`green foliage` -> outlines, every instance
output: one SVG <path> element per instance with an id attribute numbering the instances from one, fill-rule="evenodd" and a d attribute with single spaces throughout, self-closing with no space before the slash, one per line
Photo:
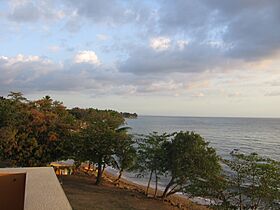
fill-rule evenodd
<path id="1" fill-rule="evenodd" d="M 209 147 L 207 142 L 205 142 L 201 136 L 192 132 L 182 132 L 170 134 L 165 134 L 159 135 L 155 132 L 139 140 L 138 145 L 138 152 L 137 170 L 141 175 L 149 173 L 150 175 L 146 193 L 148 193 L 150 182 L 153 174 L 155 175 L 156 181 L 156 189 L 158 179 L 163 175 L 171 177 L 169 183 L 167 184 L 162 196 L 163 198 L 178 192 L 186 192 L 190 194 L 201 194 L 205 186 L 209 184 L 209 189 L 213 181 L 213 177 L 217 177 L 220 173 L 221 168 L 219 163 L 219 159 L 213 148 Z"/>
<path id="2" fill-rule="evenodd" d="M 221 168 L 219 162 L 219 158 L 216 154 L 215 150 L 208 145 L 200 135 L 193 132 L 184 132 L 180 131 L 182 132 L 177 133 L 175 137 L 165 144 L 166 156 L 166 169 L 168 173 L 171 178 L 164 191 L 163 196 L 164 197 L 168 196 L 180 191 L 190 194 L 194 194 L 199 192 L 202 193 L 200 186 L 210 185 L 213 177 L 217 177 L 220 173 Z"/>
<path id="3" fill-rule="evenodd" d="M 232 153 L 232 159 L 228 160 L 224 160 L 224 162 L 231 170 L 231 174 L 228 174 L 226 177 L 228 184 L 227 188 L 224 192 L 224 194 L 227 194 L 227 202 L 233 206 L 238 207 L 242 209 L 279 209 L 279 205 L 277 206 L 277 202 L 279 204 L 280 198 L 280 163 L 276 161 L 266 158 L 260 157 L 258 154 L 254 153 L 247 155 L 238 153 L 234 152 L 236 153 Z"/>
<path id="4" fill-rule="evenodd" d="M 138 142 L 138 150 L 137 152 L 138 154 L 137 169 L 140 173 L 145 174 L 150 172 L 151 171 L 160 171 L 158 172 L 164 171 L 165 163 L 165 157 L 163 148 L 163 144 L 167 141 L 170 136 L 165 133 L 161 135 L 160 135 L 156 132 L 154 132 L 146 136 L 140 136 L 143 138 L 139 138 L 137 144 Z"/>
<path id="5" fill-rule="evenodd" d="M 135 166 L 135 170 L 137 170 L 139 174 L 143 176 L 144 175 L 149 174 L 149 181 L 147 187 L 146 194 L 148 194 L 148 192 L 151 180 L 153 175 L 155 175 L 156 181 L 156 189 L 157 191 L 157 186 L 158 180 L 160 175 L 163 175 L 166 171 L 166 154 L 164 149 L 163 146 L 173 134 L 169 135 L 165 133 L 161 135 L 155 132 L 154 132 L 149 135 L 145 136 L 142 136 L 138 141 L 137 158 L 137 163 Z"/>
<path id="6" fill-rule="evenodd" d="M 118 170 L 119 168 L 119 175 L 117 179 L 115 180 L 117 181 L 120 179 L 124 170 L 129 171 L 133 170 L 133 166 L 135 165 L 136 161 L 136 149 L 134 148 L 135 142 L 132 135 L 128 135 L 127 133 L 127 129 L 131 129 L 127 127 L 123 127 L 118 129 L 117 130 L 117 131 L 119 135 L 119 140 L 117 145 L 116 146 L 115 154 L 116 158 L 116 164 L 115 166 Z"/>
<path id="7" fill-rule="evenodd" d="M 124 119 L 121 114 L 115 111 L 109 110 L 104 111 L 95 109 L 80 109 L 76 108 L 70 111 L 70 112 L 80 120 L 81 120 L 81 128 L 79 133 L 79 137 L 76 139 L 75 146 L 76 144 L 75 153 L 75 160 L 82 161 L 88 160 L 93 163 L 97 164 L 98 172 L 96 184 L 100 183 L 102 175 L 104 168 L 108 165 L 114 165 L 115 163 L 113 155 L 115 155 L 118 147 L 121 140 L 125 134 L 124 132 L 118 132 L 118 128 L 124 123 Z"/>

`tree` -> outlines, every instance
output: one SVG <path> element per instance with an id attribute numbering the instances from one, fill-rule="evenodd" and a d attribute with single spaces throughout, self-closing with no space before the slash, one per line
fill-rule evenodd
<path id="1" fill-rule="evenodd" d="M 134 147 L 135 142 L 132 135 L 128 135 L 127 132 L 128 127 L 122 127 L 124 128 L 117 129 L 117 131 L 119 134 L 119 140 L 115 151 L 116 159 L 116 168 L 119 169 L 119 175 L 115 182 L 118 182 L 121 178 L 124 171 L 125 170 L 132 170 L 133 166 L 135 165 L 136 159 L 136 150 Z"/>
<path id="2" fill-rule="evenodd" d="M 166 159 L 165 161 L 166 154 L 164 154 L 163 146 L 173 134 L 169 135 L 165 133 L 161 135 L 160 135 L 156 132 L 154 132 L 146 136 L 141 136 L 138 141 L 137 158 L 137 163 L 134 170 L 138 171 L 139 175 L 145 176 L 143 175 L 149 174 L 149 179 L 146 190 L 146 195 L 148 195 L 150 185 L 153 175 L 155 175 L 155 192 L 154 196 L 156 196 L 159 176 L 164 174 L 166 170 Z"/>
<path id="3" fill-rule="evenodd" d="M 227 200 L 231 205 L 239 208 L 240 209 L 250 209 L 255 210 L 260 208 L 263 209 L 279 209 L 280 191 L 280 163 L 271 159 L 260 157 L 257 153 L 252 153 L 248 155 L 239 153 L 235 151 L 231 153 L 232 157 L 230 160 L 224 160 L 224 162 L 230 169 L 230 173 L 226 175 L 228 186 L 224 193 L 229 195 Z"/>
<path id="4" fill-rule="evenodd" d="M 97 173 L 96 184 L 100 184 L 102 176 L 104 170 L 107 165 L 113 165 L 114 163 L 113 155 L 116 153 L 116 149 L 118 145 L 119 141 L 121 137 L 121 133 L 118 133 L 117 130 L 124 122 L 122 115 L 115 111 L 109 110 L 85 109 L 86 110 L 76 109 L 71 111 L 70 112 L 84 122 L 81 124 L 80 131 L 80 136 L 78 145 L 80 145 L 76 152 L 76 159 L 87 160 L 93 163 L 97 163 Z"/>
<path id="5" fill-rule="evenodd" d="M 1 159 L 10 161 L 13 166 L 43 166 L 64 156 L 63 145 L 71 136 L 72 131 L 74 127 L 74 119 L 66 110 L 62 103 L 53 100 L 48 96 L 42 99 L 35 101 L 28 101 L 23 97 L 21 93 L 12 93 L 9 95 L 10 99 L 2 99 L 0 103 L 0 112 L 1 118 L 0 125 L 0 143 Z"/>
<path id="6" fill-rule="evenodd" d="M 169 141 L 165 142 L 164 146 L 165 154 L 165 165 L 167 174 L 170 176 L 170 181 L 166 186 L 162 196 L 164 198 L 173 194 L 177 192 L 183 192 L 191 194 L 194 189 L 198 187 L 200 182 L 206 183 L 210 183 L 212 178 L 218 176 L 220 173 L 221 168 L 219 162 L 219 158 L 216 154 L 215 150 L 208 145 L 200 135 L 193 132 L 182 132 L 182 131 L 174 135 L 176 136 Z"/>

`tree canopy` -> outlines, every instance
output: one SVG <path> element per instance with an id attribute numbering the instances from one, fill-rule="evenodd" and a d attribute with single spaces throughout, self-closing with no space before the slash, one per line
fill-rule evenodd
<path id="1" fill-rule="evenodd" d="M 71 137 L 71 131 L 74 127 L 75 121 L 73 117 L 68 112 L 61 102 L 54 101 L 48 96 L 36 101 L 29 101 L 24 98 L 21 93 L 10 93 L 9 99 L 1 98 L 0 103 L 0 153 L 1 151 L 0 158 L 3 160 L 10 161 L 11 164 L 15 166 L 42 166 L 59 159 L 64 156 L 63 146 L 64 142 Z"/>
<path id="2" fill-rule="evenodd" d="M 74 108 L 70 112 L 80 120 L 83 122 L 80 132 L 80 137 L 75 144 L 79 146 L 77 148 L 75 151 L 75 158 L 79 160 L 83 161 L 87 160 L 97 165 L 98 174 L 97 177 L 96 184 L 100 183 L 103 171 L 106 166 L 115 164 L 114 160 L 113 155 L 116 155 L 120 143 L 126 133 L 118 132 L 118 128 L 124 123 L 124 119 L 122 115 L 116 111 L 108 110 L 87 109 L 81 110 L 83 109 Z"/>

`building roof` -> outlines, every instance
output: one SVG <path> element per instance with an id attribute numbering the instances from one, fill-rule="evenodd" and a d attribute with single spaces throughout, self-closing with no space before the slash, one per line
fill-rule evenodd
<path id="1" fill-rule="evenodd" d="M 56 176 L 52 167 L 31 167 L 29 168 L 0 168 L 0 173 L 26 173 L 26 179 L 25 198 L 24 209 L 27 210 L 71 210 L 72 208 L 58 180 Z"/>

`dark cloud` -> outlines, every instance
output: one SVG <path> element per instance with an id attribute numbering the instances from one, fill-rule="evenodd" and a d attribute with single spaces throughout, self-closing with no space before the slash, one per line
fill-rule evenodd
<path id="1" fill-rule="evenodd" d="M 225 67 L 230 63 L 229 59 L 223 58 L 222 51 L 218 48 L 212 46 L 208 44 L 194 44 L 188 44 L 182 51 L 179 47 L 172 46 L 168 49 L 164 51 L 157 51 L 151 48 L 146 47 L 142 47 L 135 50 L 131 52 L 130 57 L 120 66 L 120 70 L 126 72 L 132 72 L 136 74 L 141 74 L 168 73 L 181 72 L 185 73 L 194 72 L 202 72 L 208 70 L 213 70 L 218 68 Z"/>
<path id="2" fill-rule="evenodd" d="M 200 34 L 198 32 L 204 31 L 206 26 L 211 22 L 211 16 L 214 11 L 209 10 L 209 8 L 202 1 L 180 0 L 175 2 L 166 0 L 161 2 L 159 12 L 158 11 L 159 17 L 159 25 L 163 33 L 175 34 L 179 32 L 180 33 L 196 35 Z"/>
<path id="3" fill-rule="evenodd" d="M 60 11 L 59 5 L 55 5 L 55 1 L 51 0 L 46 0 L 34 1 L 29 0 L 25 1 L 10 1 L 10 10 L 6 13 L 7 19 L 17 23 L 36 22 L 42 19 L 45 21 L 56 20 L 61 19 L 64 15 L 64 14 L 61 9 Z"/>
<path id="4" fill-rule="evenodd" d="M 66 60 L 63 64 L 55 63 L 41 57 L 33 56 L 27 56 L 19 55 L 14 57 L 0 57 L 0 94 L 6 94 L 12 90 L 19 90 L 27 93 L 39 91 L 75 91 L 79 92 L 88 91 L 93 95 L 111 95 L 150 94 L 154 93 L 161 94 L 172 94 L 187 87 L 192 78 L 187 79 L 181 76 L 170 78 L 169 75 L 164 76 L 160 75 L 155 75 L 151 76 L 142 74 L 143 75 L 137 75 L 126 72 L 120 72 L 110 66 L 96 65 L 88 63 L 75 63 L 70 60 Z"/>
<path id="5" fill-rule="evenodd" d="M 220 0 L 212 0 L 206 1 L 200 0 L 196 1 L 184 0 L 180 0 L 175 3 L 170 1 L 163 1 L 159 12 L 160 18 L 159 22 L 162 32 L 170 34 L 182 33 L 193 37 L 198 41 L 202 41 L 210 37 L 222 28 L 222 33 L 216 33 L 216 37 L 220 38 L 223 42 L 232 46 L 231 48 L 226 54 L 231 57 L 239 59 L 250 60 L 256 60 L 279 51 L 280 45 L 280 1 L 276 0 L 245 0 L 228 1 Z"/>
<path id="6" fill-rule="evenodd" d="M 98 66 L 88 63 L 74 63 L 73 61 L 67 60 L 63 64 L 55 63 L 37 56 L 27 56 L 20 55 L 13 57 L 0 57 L 0 85 L 1 95 L 11 90 L 20 90 L 26 92 L 26 93 L 34 91 L 76 91 L 91 90 L 95 94 L 114 94 L 115 91 L 120 91 L 120 86 L 129 86 L 131 79 L 127 79 L 126 74 L 120 74 L 117 72 L 112 72 L 111 68 L 107 68 L 106 66 Z M 122 79 L 116 81 L 116 77 L 121 77 Z M 121 88 L 124 93 L 126 88 Z"/>
<path id="7" fill-rule="evenodd" d="M 252 60 L 257 60 L 263 57 L 269 56 L 280 50 L 279 49 L 280 47 L 280 20 L 279 16 L 280 6 L 280 1 L 265 1 L 268 3 L 258 8 L 254 8 L 254 6 L 244 9 L 242 13 L 237 13 L 235 17 L 232 17 L 232 21 L 228 24 L 228 28 L 227 32 L 223 37 L 225 42 L 229 42 L 233 44 L 233 47 L 231 51 L 229 51 L 229 56 L 245 59 Z"/>

